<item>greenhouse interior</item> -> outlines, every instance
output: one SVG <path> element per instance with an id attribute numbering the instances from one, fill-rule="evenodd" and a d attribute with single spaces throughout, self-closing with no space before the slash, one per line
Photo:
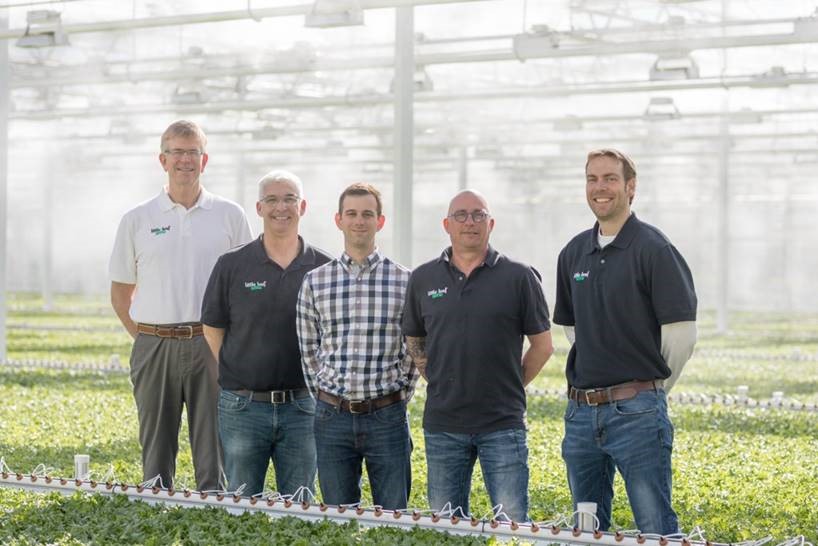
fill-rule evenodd
<path id="1" fill-rule="evenodd" d="M 736 349 L 766 354 L 760 369 L 774 391 L 818 403 L 818 297 L 812 272 L 818 271 L 818 237 L 815 232 L 818 186 L 812 179 L 818 171 L 818 2 L 797 0 L 226 0 L 211 3 L 185 0 L 0 0 L 0 359 L 14 357 L 12 332 L 61 309 L 91 302 L 109 319 L 109 262 L 119 221 L 127 210 L 155 196 L 167 181 L 159 161 L 161 134 L 173 120 L 193 120 L 206 132 L 209 161 L 201 179 L 208 190 L 236 202 L 245 210 L 255 236 L 263 229 L 256 208 L 259 178 L 281 168 L 302 178 L 307 206 L 299 231 L 310 243 L 336 256 L 345 248 L 334 220 L 340 192 L 354 181 L 372 184 L 383 193 L 386 223 L 377 240 L 382 252 L 410 269 L 437 257 L 450 242 L 442 223 L 454 194 L 472 188 L 485 195 L 494 224 L 491 247 L 538 270 L 546 300 L 553 311 L 558 255 L 573 236 L 595 224 L 584 193 L 588 151 L 614 147 L 633 158 L 639 180 L 631 209 L 644 221 L 659 228 L 685 258 L 693 276 L 700 314 L 699 338 L 713 341 L 709 351 L 729 350 L 729 339 L 743 339 Z M 797 494 L 799 507 L 784 527 L 818 539 L 818 464 L 813 453 L 805 465 L 815 471 Z M 741 333 L 770 317 L 786 318 L 785 345 L 777 345 L 767 325 Z M 818 450 L 816 411 L 803 416 L 804 444 Z M 561 330 L 555 329 L 554 383 L 562 382 Z M 116 350 L 105 349 L 66 360 L 107 361 Z M 732 376 L 722 384 L 729 394 L 747 381 Z M 29 359 L 65 359 L 34 348 Z M 780 376 L 769 362 L 798 368 Z M 719 392 L 718 386 L 695 383 L 702 391 Z M 755 335 L 773 341 L 753 346 Z M 751 538 L 738 532 L 730 540 Z"/>

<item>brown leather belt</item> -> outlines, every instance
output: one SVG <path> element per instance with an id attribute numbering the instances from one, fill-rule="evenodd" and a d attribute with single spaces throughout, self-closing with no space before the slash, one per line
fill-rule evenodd
<path id="1" fill-rule="evenodd" d="M 156 336 L 162 338 L 185 339 L 190 339 L 203 334 L 203 328 L 201 323 L 197 323 L 188 325 L 161 325 L 142 323 L 137 323 L 138 332 L 147 335 Z"/>
<path id="2" fill-rule="evenodd" d="M 605 404 L 612 402 L 625 400 L 633 398 L 640 392 L 648 390 L 658 390 L 663 388 L 663 380 L 653 380 L 651 381 L 633 381 L 608 387 L 591 389 L 577 389 L 573 387 L 569 387 L 568 394 L 568 398 L 580 404 L 585 404 L 593 406 Z"/>
<path id="3" fill-rule="evenodd" d="M 280 404 L 299 399 L 305 398 L 310 396 L 310 392 L 306 387 L 301 389 L 266 391 L 237 390 L 229 389 L 232 392 L 241 396 L 250 396 L 252 401 L 263 402 L 274 404 Z"/>
<path id="4" fill-rule="evenodd" d="M 334 406 L 341 410 L 354 414 L 367 414 L 399 402 L 405 399 L 405 390 L 400 390 L 380 397 L 364 400 L 350 400 L 344 399 L 324 391 L 318 391 L 318 399 Z"/>

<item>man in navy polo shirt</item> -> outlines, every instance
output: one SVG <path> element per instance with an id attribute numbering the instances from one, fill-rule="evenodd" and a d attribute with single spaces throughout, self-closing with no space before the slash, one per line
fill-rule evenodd
<path id="1" fill-rule="evenodd" d="M 538 274 L 533 268 L 508 258 L 489 246 L 489 237 L 494 225 L 486 199 L 476 191 L 464 190 L 453 197 L 443 224 L 452 244 L 437 258 L 418 267 L 410 278 L 402 325 L 409 351 L 428 384 L 423 422 L 428 470 L 428 500 L 432 509 L 438 511 L 448 503 L 468 516 L 472 469 L 478 457 L 492 505 L 502 505 L 501 512 L 514 521 L 526 521 L 528 517 L 528 452 L 525 425 L 526 398 L 524 388 L 539 372 L 552 353 L 549 314 Z M 530 346 L 523 355 L 523 336 L 527 336 Z"/>
<path id="2" fill-rule="evenodd" d="M 614 473 L 617 468 L 622 474 L 637 527 L 644 533 L 672 534 L 678 532 L 677 517 L 671 505 L 671 460 L 673 428 L 667 414 L 666 390 L 674 383 L 695 346 L 697 300 L 690 270 L 680 253 L 657 228 L 642 222 L 629 210 L 636 190 L 636 172 L 633 162 L 618 150 L 606 149 L 589 152 L 586 166 L 586 199 L 598 222 L 571 240 L 559 255 L 554 322 L 566 326 L 566 334 L 573 343 L 565 368 L 569 387 L 562 452 L 574 502 L 596 502 L 601 531 L 610 528 Z"/>
<path id="3" fill-rule="evenodd" d="M 307 272 L 331 260 L 327 254 L 307 244 L 298 234 L 299 221 L 306 209 L 302 184 L 298 177 L 285 171 L 272 171 L 259 180 L 259 199 L 255 208 L 263 221 L 264 232 L 258 239 L 223 255 L 216 263 L 205 293 L 202 311 L 205 338 L 219 363 L 219 383 L 222 389 L 218 404 L 219 435 L 224 451 L 225 470 L 229 488 L 234 490 L 244 485 L 243 495 L 250 496 L 262 492 L 270 458 L 275 468 L 277 488 L 281 494 L 292 494 L 303 486 L 313 489 L 316 469 L 316 455 L 313 431 L 315 403 L 305 385 L 296 330 L 296 300 L 303 278 Z"/>

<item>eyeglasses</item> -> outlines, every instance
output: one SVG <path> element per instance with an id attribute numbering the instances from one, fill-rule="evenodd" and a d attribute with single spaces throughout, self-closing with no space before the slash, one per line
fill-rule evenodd
<path id="1" fill-rule="evenodd" d="M 182 149 L 173 149 L 169 150 L 164 150 L 163 154 L 172 156 L 175 159 L 180 159 L 186 156 L 190 156 L 192 159 L 196 159 L 200 158 L 203 154 L 203 152 L 197 149 L 186 150 Z"/>
<path id="2" fill-rule="evenodd" d="M 448 216 L 460 223 L 465 223 L 470 215 L 474 223 L 482 223 L 489 217 L 489 213 L 485 211 L 481 210 L 477 210 L 470 212 L 463 210 L 458 210 Z"/>
<path id="3" fill-rule="evenodd" d="M 263 203 L 267 205 L 276 206 L 280 203 L 290 207 L 295 205 L 299 202 L 300 198 L 294 195 L 287 195 L 282 198 L 275 196 L 267 196 L 259 200 Z"/>

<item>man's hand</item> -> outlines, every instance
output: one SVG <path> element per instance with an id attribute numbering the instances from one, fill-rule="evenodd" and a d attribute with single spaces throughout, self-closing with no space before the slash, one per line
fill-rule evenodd
<path id="1" fill-rule="evenodd" d="M 130 317 L 129 312 L 136 285 L 116 282 L 112 282 L 110 296 L 112 306 L 117 316 L 129 334 L 135 339 L 138 336 L 137 325 Z"/>

